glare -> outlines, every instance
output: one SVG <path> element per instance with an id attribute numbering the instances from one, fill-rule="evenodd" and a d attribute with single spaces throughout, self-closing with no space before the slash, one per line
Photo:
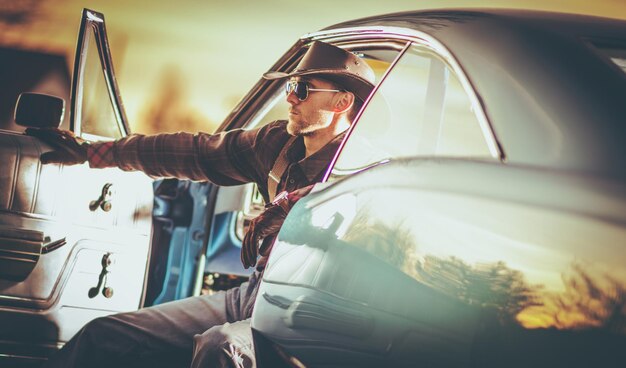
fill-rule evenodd
<path id="1" fill-rule="evenodd" d="M 357 213 L 357 207 L 356 198 L 353 194 L 349 193 L 335 198 L 331 201 L 322 204 L 315 207 L 311 210 L 311 223 L 316 228 L 327 229 L 334 224 L 338 226 L 334 232 L 334 234 L 339 238 L 343 237 L 355 218 Z"/>

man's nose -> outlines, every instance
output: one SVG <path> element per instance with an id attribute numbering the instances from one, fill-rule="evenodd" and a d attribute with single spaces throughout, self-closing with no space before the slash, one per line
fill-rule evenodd
<path id="1" fill-rule="evenodd" d="M 290 91 L 286 96 L 286 101 L 292 105 L 296 105 L 301 102 L 295 95 L 294 91 Z"/>

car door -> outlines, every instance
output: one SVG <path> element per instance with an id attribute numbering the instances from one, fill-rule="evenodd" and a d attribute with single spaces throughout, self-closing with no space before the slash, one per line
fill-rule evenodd
<path id="1" fill-rule="evenodd" d="M 624 358 L 623 292 L 625 283 L 623 241 L 626 236 L 624 224 L 624 185 L 617 180 L 564 171 L 503 163 L 504 156 L 470 84 L 454 60 L 442 48 L 422 38 L 410 41 L 374 94 L 350 132 L 328 175 L 329 180 L 295 205 L 285 221 L 269 258 L 251 321 L 259 366 L 290 366 L 287 362 L 309 367 L 348 366 L 376 367 L 453 366 L 617 366 Z"/>
<path id="2" fill-rule="evenodd" d="M 410 212 L 418 210 L 411 204 L 412 188 L 408 183 L 412 167 L 400 162 L 401 173 L 384 169 L 402 158 L 444 156 L 478 160 L 500 165 L 500 153 L 475 96 L 454 62 L 431 43 L 423 39 L 411 41 L 389 35 L 386 43 L 396 42 L 400 51 L 365 107 L 357 122 L 353 124 L 327 175 L 328 181 L 289 214 L 270 257 L 256 304 L 252 322 L 260 361 L 269 366 L 282 359 L 267 352 L 279 350 L 300 360 L 306 366 L 332 365 L 337 361 L 348 361 L 357 366 L 414 366 L 420 354 L 429 365 L 437 359 L 425 356 L 432 349 L 437 350 L 438 365 L 457 365 L 455 360 L 466 355 L 471 343 L 476 310 L 412 280 L 407 274 L 411 274 L 414 260 L 411 254 L 413 224 L 406 221 Z M 425 332 L 437 329 L 435 341 L 447 341 L 452 335 L 455 343 L 439 345 L 425 337 Z M 365 203 L 366 193 L 376 191 L 376 201 Z M 412 313 L 421 307 L 429 313 L 417 317 Z M 369 172 L 381 175 L 363 177 Z M 455 317 L 446 321 L 446 313 Z"/>
<path id="3" fill-rule="evenodd" d="M 85 323 L 97 317 L 117 312 L 135 310 L 142 305 L 150 248 L 152 202 L 153 198 L 152 180 L 142 173 L 123 172 L 116 168 L 98 170 L 89 168 L 87 164 L 68 166 L 56 164 L 42 165 L 38 156 L 52 148 L 40 141 L 17 131 L 0 129 L 0 366 L 35 366 L 74 335 Z M 70 129 L 87 141 L 111 140 L 130 134 L 115 78 L 102 14 L 84 9 L 78 39 L 69 107 Z"/>

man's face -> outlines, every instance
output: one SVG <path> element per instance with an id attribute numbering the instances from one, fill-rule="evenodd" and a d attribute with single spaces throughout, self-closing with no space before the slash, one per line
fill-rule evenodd
<path id="1" fill-rule="evenodd" d="M 321 129 L 326 128 L 331 125 L 334 114 L 333 109 L 333 100 L 335 92 L 310 91 L 307 98 L 301 102 L 292 91 L 286 98 L 288 103 L 290 104 L 287 128 L 288 133 L 292 135 L 310 135 Z M 336 86 L 326 81 L 315 78 L 308 78 L 294 77 L 289 81 L 306 81 L 311 89 L 336 89 Z"/>

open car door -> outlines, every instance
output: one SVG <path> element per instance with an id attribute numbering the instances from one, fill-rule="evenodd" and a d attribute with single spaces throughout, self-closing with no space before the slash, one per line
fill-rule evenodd
<path id="1" fill-rule="evenodd" d="M 34 138 L 14 131 L 0 130 L 0 367 L 37 366 L 75 334 L 83 325 L 94 318 L 118 312 L 136 310 L 142 305 L 149 260 L 153 195 L 152 180 L 142 173 L 122 171 L 118 169 L 90 169 L 88 164 L 66 166 L 55 164 L 41 165 L 40 154 L 52 148 Z M 113 71 L 103 15 L 85 8 L 82 15 L 75 61 L 70 104 L 70 130 L 88 141 L 112 140 L 130 134 Z"/>

